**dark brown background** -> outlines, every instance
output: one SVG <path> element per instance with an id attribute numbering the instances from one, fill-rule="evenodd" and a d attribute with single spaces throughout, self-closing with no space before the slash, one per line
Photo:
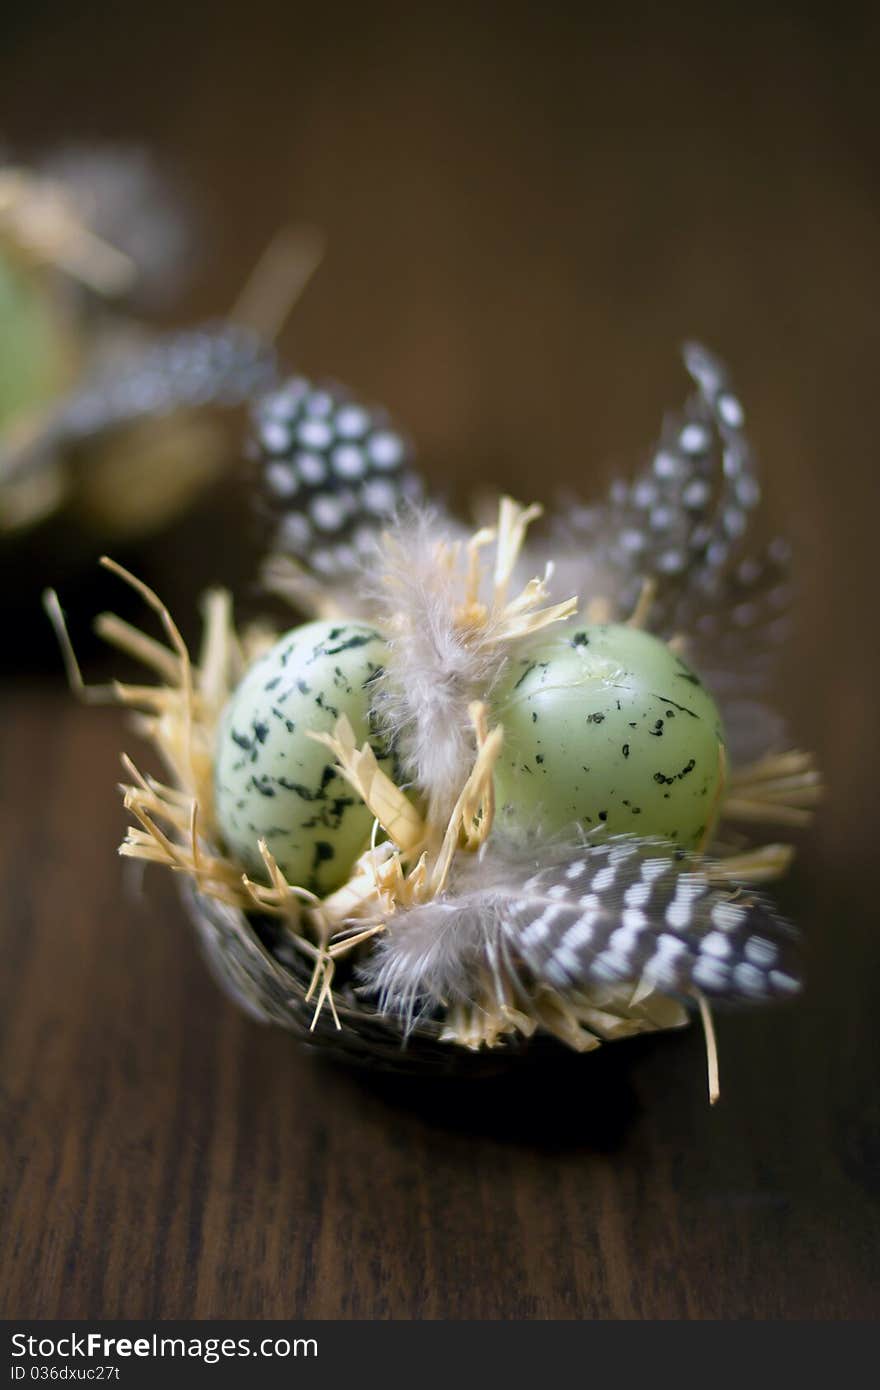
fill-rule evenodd
<path id="1" fill-rule="evenodd" d="M 831 793 L 781 900 L 810 933 L 812 987 L 802 1003 L 773 1015 L 722 1019 L 723 1101 L 707 1109 L 699 1033 L 613 1047 L 544 1075 L 462 1089 L 374 1081 L 323 1065 L 239 1016 L 210 984 L 169 884 L 156 875 L 140 904 L 124 894 L 115 850 L 124 822 L 113 788 L 124 727 L 116 714 L 75 709 L 55 675 L 12 670 L 2 693 L 2 1155 L 0 1310 L 14 1316 L 855 1317 L 876 1314 L 880 1130 L 878 1098 L 876 584 L 880 205 L 876 132 L 877 21 L 835 5 L 824 18 L 724 4 L 699 10 L 573 5 L 427 8 L 247 3 L 206 6 L 7 6 L 0 83 L 8 136 L 30 149 L 73 135 L 142 138 L 171 160 L 202 203 L 207 234 L 202 272 L 181 316 L 225 306 L 271 230 L 286 217 L 308 218 L 325 228 L 331 251 L 285 339 L 291 362 L 342 379 L 393 408 L 419 438 L 431 477 L 454 486 L 487 477 L 528 498 L 574 481 L 586 492 L 653 437 L 662 409 L 683 394 L 676 347 L 686 333 L 702 336 L 732 363 L 766 467 L 768 516 L 800 543 L 803 586 L 800 633 L 785 652 L 777 693 L 799 740 L 818 747 Z M 167 537 L 146 560 L 154 579 L 178 590 L 184 552 L 191 586 L 245 571 L 227 492 L 211 504 L 228 525 L 221 546 L 190 545 L 204 518 Z M 15 669 L 15 633 L 2 641 Z"/>

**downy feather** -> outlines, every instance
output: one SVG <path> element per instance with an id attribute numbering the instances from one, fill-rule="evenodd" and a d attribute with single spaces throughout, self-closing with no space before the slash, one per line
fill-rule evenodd
<path id="1" fill-rule="evenodd" d="M 473 764 L 475 747 L 470 705 L 489 696 L 511 646 L 497 643 L 497 629 L 491 619 L 482 627 L 463 627 L 456 621 L 463 598 L 461 570 L 445 564 L 437 549 L 438 541 L 463 541 L 468 533 L 444 517 L 440 526 L 433 511 L 412 512 L 384 537 L 365 578 L 373 612 L 389 639 L 384 676 L 375 682 L 374 713 L 393 739 L 405 780 L 426 793 L 429 819 L 444 826 Z"/>

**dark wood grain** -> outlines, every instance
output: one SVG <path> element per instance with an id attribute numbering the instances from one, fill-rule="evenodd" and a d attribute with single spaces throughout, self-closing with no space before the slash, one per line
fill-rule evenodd
<path id="1" fill-rule="evenodd" d="M 214 5 L 209 24 L 192 9 L 13 5 L 0 71 L 9 137 L 27 145 L 78 133 L 144 138 L 174 160 L 205 203 L 208 238 L 202 274 L 181 315 L 222 306 L 275 224 L 304 216 L 326 228 L 331 252 L 285 340 L 291 360 L 389 403 L 421 442 L 432 477 L 456 490 L 484 478 L 531 498 L 566 482 L 588 491 L 653 437 L 659 415 L 683 390 L 675 349 L 685 334 L 701 335 L 731 361 L 766 465 L 768 515 L 801 545 L 802 626 L 786 651 L 776 693 L 800 742 L 816 745 L 830 776 L 829 798 L 781 899 L 811 937 L 811 987 L 802 1004 L 765 1016 L 722 1018 L 723 1102 L 707 1109 L 699 1034 L 614 1046 L 546 1073 L 463 1088 L 382 1080 L 328 1066 L 237 1014 L 210 983 L 170 884 L 155 874 L 139 900 L 114 857 L 124 818 L 113 789 L 125 734 L 118 714 L 74 708 L 57 680 L 9 674 L 0 719 L 2 826 L 0 1312 L 8 1316 L 690 1317 L 863 1317 L 877 1314 L 880 1118 L 877 1083 L 876 708 L 877 375 L 880 220 L 874 82 L 877 18 L 837 9 L 825 21 L 726 5 L 601 21 L 589 6 L 470 8 L 434 21 L 423 7 Z M 230 491 L 150 553 L 151 575 L 178 593 L 247 572 Z"/>

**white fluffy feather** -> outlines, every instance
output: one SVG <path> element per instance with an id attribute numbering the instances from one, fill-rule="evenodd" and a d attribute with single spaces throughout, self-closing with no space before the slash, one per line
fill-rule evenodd
<path id="1" fill-rule="evenodd" d="M 444 518 L 440 527 L 434 513 L 416 513 L 384 537 L 370 576 L 372 606 L 390 639 L 384 678 L 376 683 L 375 712 L 394 739 L 405 780 L 426 793 L 429 819 L 444 826 L 473 764 L 475 745 L 469 705 L 489 694 L 511 647 L 498 644 L 496 628 L 491 621 L 483 628 L 463 630 L 455 619 L 463 599 L 461 570 L 446 565 L 438 553 L 438 541 L 463 541 L 466 533 Z"/>
<path id="2" fill-rule="evenodd" d="M 378 995 L 380 1009 L 401 1017 L 410 1027 L 417 1016 L 439 1007 L 474 1002 L 475 992 L 488 981 L 500 998 L 504 995 L 504 981 L 516 983 L 516 967 L 507 950 L 502 913 L 510 897 L 511 863 L 505 855 L 483 851 L 475 856 L 458 858 L 448 890 L 439 898 L 394 915 L 361 968 L 360 977 L 367 988 Z"/>

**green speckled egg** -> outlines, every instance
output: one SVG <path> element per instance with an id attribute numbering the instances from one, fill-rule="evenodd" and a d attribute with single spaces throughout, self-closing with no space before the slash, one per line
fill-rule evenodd
<path id="1" fill-rule="evenodd" d="M 703 843 L 717 817 L 725 773 L 724 734 L 718 708 L 697 677 L 664 643 L 647 633 L 617 625 L 566 630 L 533 646 L 526 656 L 511 661 L 493 695 L 493 715 L 504 727 L 505 739 L 495 776 L 498 823 L 517 830 L 537 825 L 550 834 L 578 822 L 589 830 L 667 837 L 690 849 Z"/>
<path id="2" fill-rule="evenodd" d="M 369 739 L 378 757 L 383 752 L 369 724 L 370 684 L 383 666 L 385 640 L 372 628 L 356 622 L 317 621 L 291 630 L 253 665 L 231 698 L 220 722 L 215 760 L 215 815 L 227 849 L 255 876 L 266 877 L 257 842 L 263 838 L 289 881 L 324 896 L 345 882 L 358 855 L 366 848 L 372 827 L 372 815 L 350 786 L 335 770 L 330 750 L 306 736 L 308 731 L 331 732 L 339 715 L 347 715 L 359 744 Z"/>

